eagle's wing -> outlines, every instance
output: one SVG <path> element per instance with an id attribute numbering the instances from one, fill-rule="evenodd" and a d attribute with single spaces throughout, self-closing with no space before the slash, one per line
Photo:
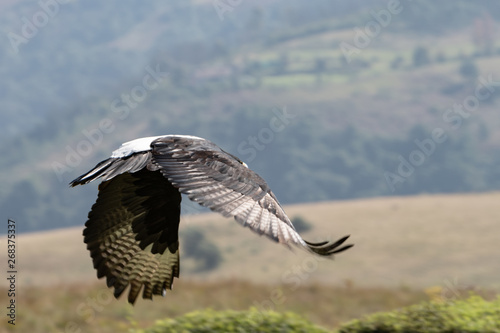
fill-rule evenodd
<path id="1" fill-rule="evenodd" d="M 153 295 L 164 295 L 167 288 L 171 289 L 174 277 L 179 277 L 179 254 L 178 229 L 180 214 L 181 194 L 159 172 L 145 169 L 132 173 L 122 173 L 100 184 L 98 198 L 88 216 L 83 235 L 99 278 L 106 276 L 108 287 L 114 286 L 114 296 L 119 297 L 130 283 L 128 301 L 133 304 L 144 285 L 143 298 L 151 299 Z"/>
<path id="2" fill-rule="evenodd" d="M 234 156 L 225 152 L 208 140 L 179 137 L 164 137 L 155 140 L 151 143 L 152 151 L 152 161 L 169 181 L 183 193 L 187 194 L 190 199 L 227 217 L 234 217 L 238 222 L 259 234 L 264 235 L 277 242 L 287 245 L 293 244 L 321 255 L 329 255 L 343 251 L 353 245 L 349 245 L 338 248 L 348 237 L 345 237 L 333 243 L 328 242 L 312 243 L 304 241 L 296 231 L 272 191 L 263 179 Z"/>

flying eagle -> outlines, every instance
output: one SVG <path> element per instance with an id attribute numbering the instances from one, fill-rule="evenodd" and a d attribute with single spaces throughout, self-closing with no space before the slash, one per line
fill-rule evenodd
<path id="1" fill-rule="evenodd" d="M 94 168 L 71 182 L 70 186 L 82 185 L 101 178 L 98 197 L 88 216 L 83 235 L 99 278 L 106 277 L 108 287 L 114 287 L 114 295 L 117 299 L 130 284 L 128 302 L 133 305 L 143 287 L 142 298 L 151 299 L 153 295 L 165 295 L 167 288 L 171 289 L 174 277 L 179 277 L 179 249 L 178 230 L 180 219 L 181 192 L 185 194 L 193 201 L 227 217 L 233 217 L 240 223 L 255 232 L 287 246 L 291 244 L 323 256 L 329 256 L 347 249 L 353 245 L 341 246 L 349 236 L 344 237 L 335 242 L 325 242 L 313 243 L 303 240 L 296 231 L 274 194 L 263 179 L 238 158 L 224 151 L 212 142 L 199 137 L 183 135 L 166 135 L 138 139 L 125 143 L 112 153 L 111 157 L 101 162 Z"/>

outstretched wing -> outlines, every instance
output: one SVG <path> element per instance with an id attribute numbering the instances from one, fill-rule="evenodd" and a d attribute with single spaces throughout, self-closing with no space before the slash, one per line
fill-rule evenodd
<path id="1" fill-rule="evenodd" d="M 326 242 L 312 243 L 304 241 L 295 230 L 272 191 L 263 179 L 234 156 L 225 152 L 208 140 L 192 138 L 187 139 L 181 136 L 170 136 L 154 140 L 151 145 L 153 162 L 167 179 L 183 193 L 187 194 L 190 199 L 227 217 L 233 216 L 238 222 L 259 234 L 264 235 L 277 242 L 287 245 L 293 244 L 321 255 L 329 255 L 343 251 L 353 245 L 338 247 L 348 238 L 345 237 L 333 243 Z"/>
<path id="2" fill-rule="evenodd" d="M 128 301 L 133 304 L 144 286 L 142 297 L 151 299 L 153 295 L 164 295 L 167 288 L 171 289 L 174 277 L 179 277 L 179 254 L 178 229 L 180 214 L 181 194 L 159 172 L 143 169 L 134 173 L 126 172 L 100 184 L 98 198 L 88 216 L 83 235 L 99 278 L 105 276 L 109 287 L 114 286 L 114 296 L 118 298 L 130 284 Z"/>

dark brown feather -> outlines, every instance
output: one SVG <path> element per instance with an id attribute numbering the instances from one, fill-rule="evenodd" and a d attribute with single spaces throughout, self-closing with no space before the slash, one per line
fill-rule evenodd
<path id="1" fill-rule="evenodd" d="M 165 288 L 170 289 L 174 278 L 179 276 L 178 228 L 180 215 L 180 193 L 158 171 L 152 172 L 144 169 L 135 173 L 124 173 L 100 184 L 98 198 L 91 211 L 83 233 L 85 242 L 92 258 L 99 277 L 106 277 L 108 285 L 115 287 L 115 296 L 119 297 L 130 283 L 131 286 L 128 299 L 130 303 L 134 303 L 144 285 L 143 298 L 151 299 L 153 294 L 163 295 Z"/>

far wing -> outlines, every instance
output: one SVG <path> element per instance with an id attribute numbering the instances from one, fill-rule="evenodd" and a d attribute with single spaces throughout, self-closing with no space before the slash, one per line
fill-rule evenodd
<path id="1" fill-rule="evenodd" d="M 171 289 L 174 277 L 179 277 L 179 252 L 178 231 L 181 195 L 158 171 L 149 171 L 144 169 L 133 173 L 124 173 L 100 184 L 98 197 L 89 214 L 83 234 L 99 278 L 106 276 L 108 287 L 114 286 L 114 296 L 119 297 L 130 284 L 128 301 L 133 304 L 144 286 L 141 297 L 151 299 L 153 295 L 163 295 L 167 289 Z"/>
<path id="2" fill-rule="evenodd" d="M 277 242 L 287 245 L 293 244 L 321 255 L 329 255 L 340 252 L 352 246 L 350 245 L 338 248 L 348 237 L 345 237 L 334 243 L 325 242 L 317 243 L 311 243 L 304 241 L 296 231 L 274 195 L 264 180 L 235 157 L 225 152 L 214 144 L 206 140 L 171 136 L 158 139 L 151 144 L 153 162 L 167 179 L 183 193 L 187 194 L 190 199 L 227 217 L 234 217 L 238 222 L 259 234 L 264 235 Z"/>

